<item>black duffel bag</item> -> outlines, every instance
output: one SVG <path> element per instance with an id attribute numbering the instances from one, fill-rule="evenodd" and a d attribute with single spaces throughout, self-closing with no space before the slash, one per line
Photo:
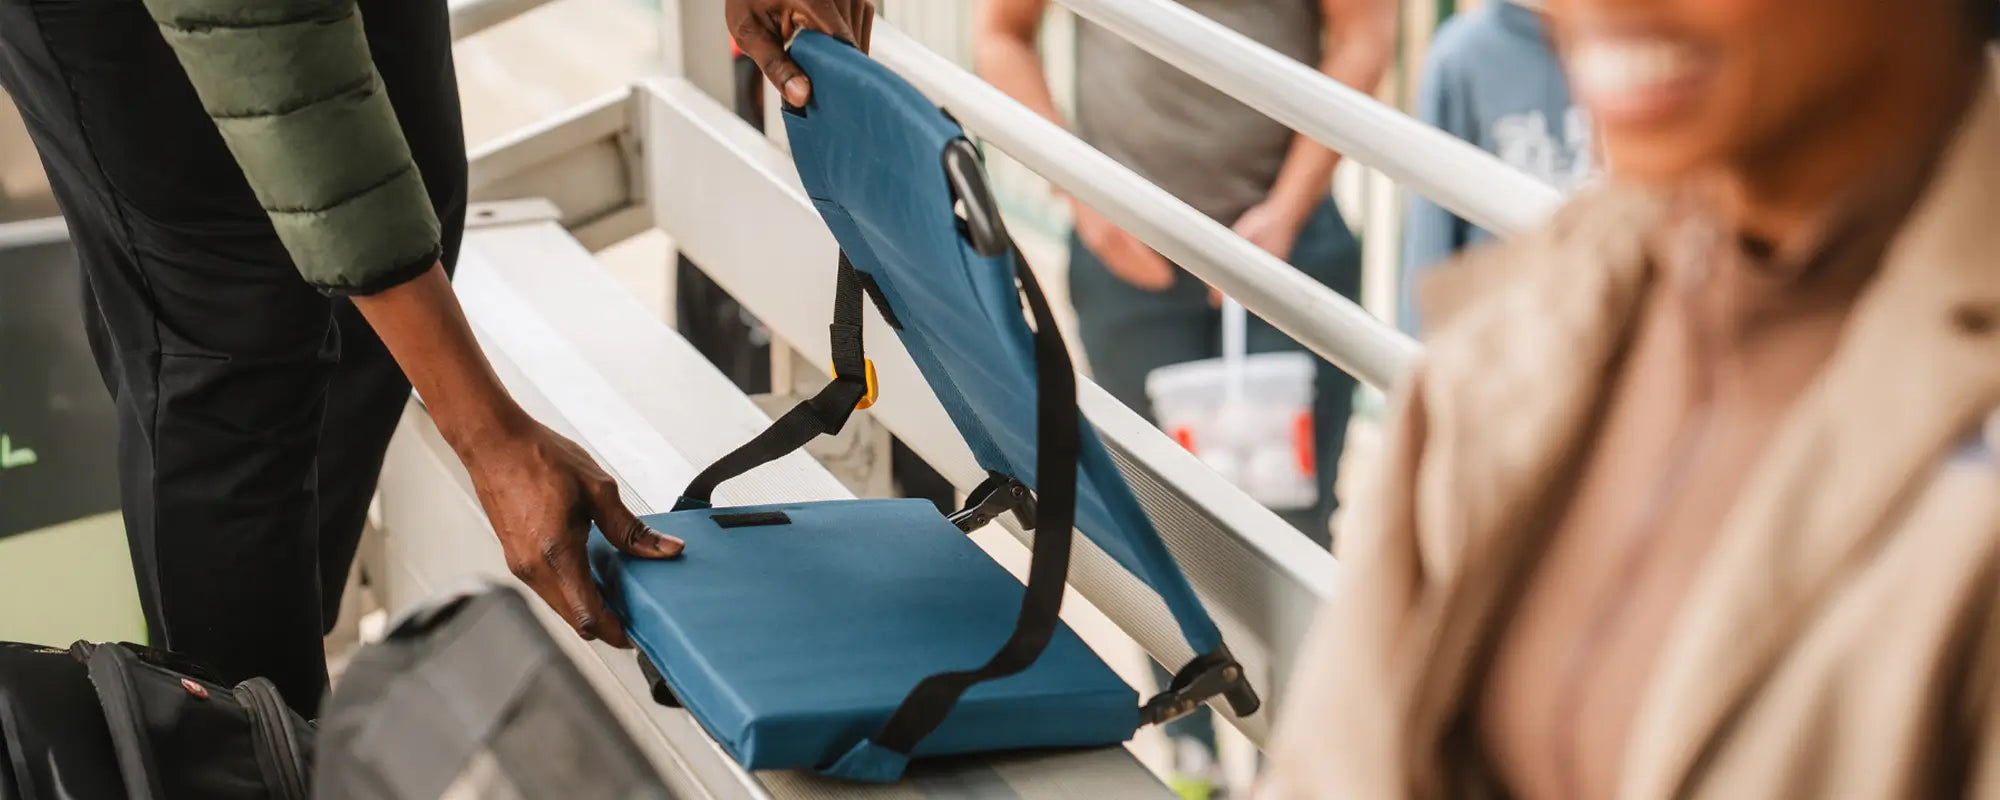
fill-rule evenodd
<path id="1" fill-rule="evenodd" d="M 76 643 L 67 650 L 0 642 L 0 780 L 0 800 L 180 800 L 306 800 L 311 784 L 312 728 L 283 704 L 270 680 L 257 678 L 227 687 L 199 666 L 165 652 L 136 645 Z"/>
<path id="2" fill-rule="evenodd" d="M 199 666 L 164 652 L 136 645 L 76 643 L 67 650 L 0 642 L 0 800 L 431 800 L 435 798 L 564 798 L 568 800 L 663 800 L 673 797 L 644 755 L 516 591 L 488 585 L 475 592 L 442 598 L 406 616 L 383 641 L 357 654 L 327 703 L 319 730 L 287 709 L 268 680 L 259 677 L 228 688 Z"/>

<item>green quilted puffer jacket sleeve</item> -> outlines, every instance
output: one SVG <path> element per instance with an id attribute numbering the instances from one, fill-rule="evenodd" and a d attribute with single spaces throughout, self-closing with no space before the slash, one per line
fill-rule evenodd
<path id="1" fill-rule="evenodd" d="M 144 0 L 303 277 L 326 292 L 364 294 L 393 286 L 422 273 L 439 257 L 440 225 L 371 57 L 356 0 Z"/>

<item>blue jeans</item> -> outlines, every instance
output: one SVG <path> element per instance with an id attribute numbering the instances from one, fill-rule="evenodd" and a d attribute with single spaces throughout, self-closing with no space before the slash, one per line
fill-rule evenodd
<path id="1" fill-rule="evenodd" d="M 1152 421 L 1153 410 L 1144 388 L 1146 376 L 1158 367 L 1221 356 L 1221 311 L 1211 305 L 1206 284 L 1177 267 L 1176 283 L 1162 292 L 1149 291 L 1122 281 L 1072 234 L 1070 250 L 1069 284 L 1080 336 L 1096 382 L 1122 402 Z M 1321 546 L 1331 544 L 1327 521 L 1337 503 L 1332 488 L 1358 381 L 1332 365 L 1319 359 L 1314 410 L 1315 456 L 1320 502 L 1316 508 L 1281 515 Z M 1288 261 L 1311 278 L 1358 302 L 1360 291 L 1360 247 L 1331 199 L 1304 224 Z M 1253 315 L 1246 330 L 1248 349 L 1253 352 L 1304 350 L 1302 346 Z M 1214 750 L 1213 719 L 1206 707 L 1167 726 L 1168 736 L 1197 738 Z M 1172 675 L 1156 665 L 1155 672 L 1163 686 Z"/>

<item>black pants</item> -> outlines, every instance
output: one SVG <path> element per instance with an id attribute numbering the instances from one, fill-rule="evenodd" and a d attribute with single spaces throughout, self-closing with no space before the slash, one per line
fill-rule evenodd
<path id="1" fill-rule="evenodd" d="M 175 58 L 138 0 L 0 0 L 0 82 L 16 103 L 35 142 L 79 253 L 87 330 L 102 377 L 117 405 L 123 515 L 151 641 L 207 663 L 228 679 L 270 676 L 295 708 L 311 715 L 327 683 L 321 637 L 330 629 L 387 445 L 411 387 L 350 302 L 321 295 L 300 278 Z M 360 0 L 370 46 L 445 230 L 445 263 L 453 263 L 461 233 L 466 191 L 466 161 L 444 0 Z"/>

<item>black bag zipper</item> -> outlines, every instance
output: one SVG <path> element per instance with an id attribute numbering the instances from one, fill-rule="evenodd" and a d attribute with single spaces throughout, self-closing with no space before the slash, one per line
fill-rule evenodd
<path id="1" fill-rule="evenodd" d="M 309 800 L 307 769 L 307 748 L 297 739 L 288 719 L 290 712 L 270 679 L 260 677 L 244 681 L 234 689 L 233 694 L 252 719 L 258 745 L 258 757 L 267 767 L 274 780 L 273 788 L 281 800 Z"/>
<path id="2" fill-rule="evenodd" d="M 166 795 L 155 769 L 147 725 L 133 682 L 132 672 L 138 656 L 116 645 L 91 647 L 87 670 L 98 697 L 113 743 L 119 769 L 127 790 L 133 800 L 158 800 Z"/>

